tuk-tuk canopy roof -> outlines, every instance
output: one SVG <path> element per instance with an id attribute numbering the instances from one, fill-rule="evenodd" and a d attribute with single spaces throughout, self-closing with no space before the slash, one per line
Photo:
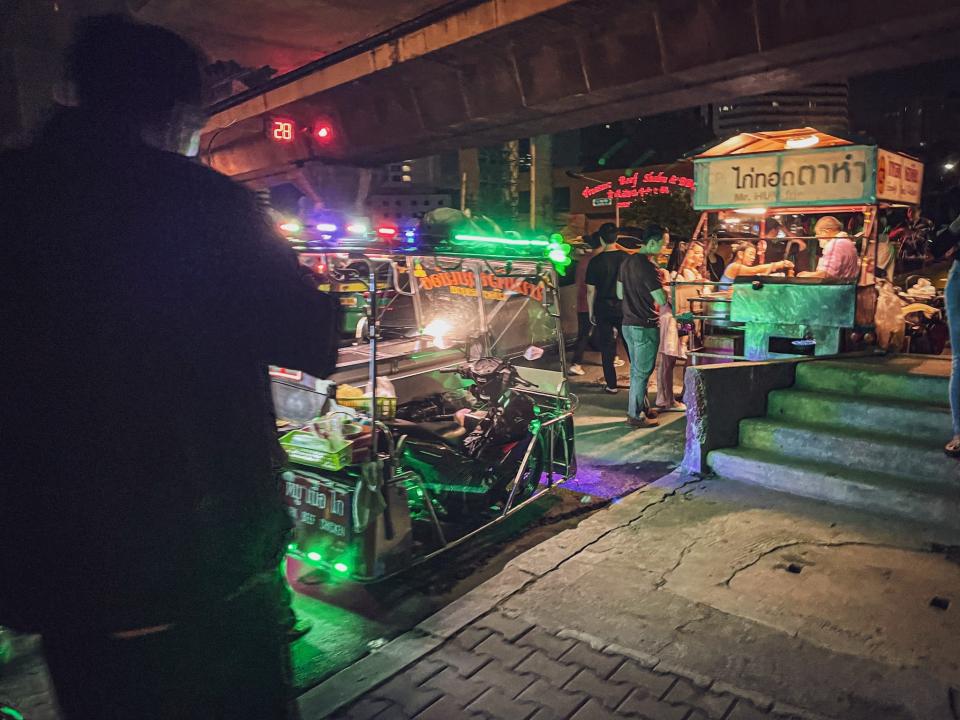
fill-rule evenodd
<path id="1" fill-rule="evenodd" d="M 708 149 L 695 157 L 702 158 L 728 156 L 755 153 L 773 152 L 796 149 L 823 148 L 856 144 L 847 139 L 827 134 L 812 127 L 806 127 L 795 129 L 777 131 L 740 133 Z"/>

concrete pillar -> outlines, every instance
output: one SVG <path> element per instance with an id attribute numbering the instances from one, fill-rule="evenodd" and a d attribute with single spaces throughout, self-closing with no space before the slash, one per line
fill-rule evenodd
<path id="1" fill-rule="evenodd" d="M 480 173 L 479 152 L 477 148 L 468 148 L 458 150 L 460 201 L 460 209 L 476 208 L 479 200 L 480 184 Z"/>
<path id="2" fill-rule="evenodd" d="M 530 221 L 531 227 L 546 230 L 552 229 L 554 222 L 552 169 L 552 135 L 539 135 L 530 139 L 531 156 L 530 187 L 531 206 Z"/>
<path id="3" fill-rule="evenodd" d="M 519 213 L 519 140 L 505 142 L 503 156 L 505 165 L 504 169 L 504 197 L 503 202 L 506 213 L 511 221 L 516 221 Z M 509 218 L 497 218 L 504 220 Z"/>

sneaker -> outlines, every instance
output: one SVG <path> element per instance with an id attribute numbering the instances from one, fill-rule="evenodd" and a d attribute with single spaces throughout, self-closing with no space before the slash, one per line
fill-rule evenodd
<path id="1" fill-rule="evenodd" d="M 659 414 L 657 409 L 653 407 L 648 407 L 643 410 L 645 417 L 651 420 L 656 420 Z"/>
<path id="2" fill-rule="evenodd" d="M 621 367 L 626 363 L 623 359 L 619 357 L 615 357 L 613 364 L 614 367 Z"/>
<path id="3" fill-rule="evenodd" d="M 636 418 L 628 416 L 626 422 L 627 425 L 632 428 L 643 428 L 656 427 L 659 425 L 659 421 L 655 419 L 643 418 Z"/>
<path id="4" fill-rule="evenodd" d="M 285 633 L 287 643 L 292 643 L 308 634 L 313 627 L 313 623 L 308 620 L 298 618 L 295 624 L 286 628 Z"/>
<path id="5" fill-rule="evenodd" d="M 569 366 L 567 373 L 568 375 L 581 376 L 585 375 L 585 371 L 579 363 L 574 363 Z"/>
<path id="6" fill-rule="evenodd" d="M 603 391 L 609 394 L 617 394 L 618 392 L 618 388 L 614 387 L 604 386 Z"/>

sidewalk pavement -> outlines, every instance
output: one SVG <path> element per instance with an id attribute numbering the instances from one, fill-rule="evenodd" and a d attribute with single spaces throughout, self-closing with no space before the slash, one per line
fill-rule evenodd
<path id="1" fill-rule="evenodd" d="M 474 717 L 521 719 L 634 717 L 650 720 L 736 720 L 833 718 L 839 720 L 950 720 L 958 717 L 960 677 L 960 580 L 955 531 L 919 526 L 721 480 L 700 480 L 673 473 L 516 558 L 501 573 L 387 645 L 303 695 L 299 704 L 305 720 L 327 717 L 382 720 Z"/>

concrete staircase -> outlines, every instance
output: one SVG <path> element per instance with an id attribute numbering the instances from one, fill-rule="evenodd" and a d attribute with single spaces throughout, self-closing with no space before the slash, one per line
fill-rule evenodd
<path id="1" fill-rule="evenodd" d="M 942 447 L 952 434 L 948 400 L 949 360 L 917 356 L 900 356 L 891 358 L 810 361 L 798 364 L 793 388 L 772 391 L 768 397 L 766 417 L 741 420 L 738 447 L 711 451 L 707 463 L 718 475 L 801 495 L 960 528 L 960 462 L 943 455 Z"/>

